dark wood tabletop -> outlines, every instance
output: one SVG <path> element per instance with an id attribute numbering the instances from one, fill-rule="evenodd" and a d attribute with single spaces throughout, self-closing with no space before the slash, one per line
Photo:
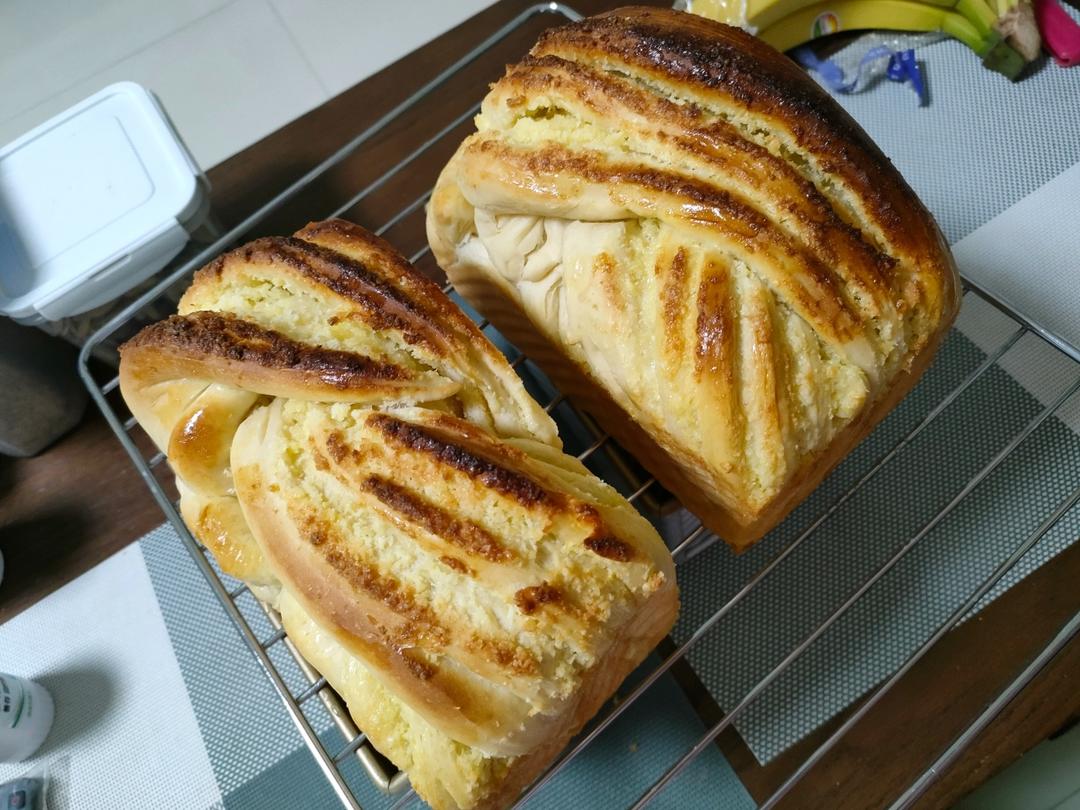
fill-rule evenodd
<path id="1" fill-rule="evenodd" d="M 1080 607 L 1080 543 L 1020 583 L 973 620 L 950 632 L 797 786 L 782 803 L 785 807 L 872 808 L 886 806 L 926 767 Z M 0 623 L 6 621 L 162 522 L 163 516 L 100 414 L 91 405 L 78 428 L 34 459 L 0 458 L 0 546 L 7 571 L 0 587 Z M 532 4 L 524 0 L 502 1 L 209 171 L 214 211 L 224 227 L 231 227 L 366 128 L 478 42 Z M 497 77 L 503 65 L 521 55 L 540 30 L 559 21 L 547 14 L 528 22 L 517 34 L 497 44 L 426 99 L 368 141 L 359 154 L 337 166 L 253 229 L 250 234 L 290 232 L 308 219 L 319 218 L 398 161 L 479 98 L 485 83 Z M 1042 740 L 1080 720 L 1080 639 L 1072 640 L 921 799 L 920 807 L 947 807 Z M 403 171 L 381 193 L 347 208 L 344 215 L 363 224 L 377 223 L 425 189 L 471 124 L 467 120 Z M 717 742 L 754 798 L 762 802 L 844 719 L 840 717 L 766 766 L 760 766 L 733 730 Z M 690 670 L 677 667 L 676 674 L 707 723 L 721 716 Z M 387 234 L 408 253 L 423 242 L 422 228 L 413 220 Z M 571 5 L 586 14 L 613 6 L 601 0 L 576 0 Z"/>

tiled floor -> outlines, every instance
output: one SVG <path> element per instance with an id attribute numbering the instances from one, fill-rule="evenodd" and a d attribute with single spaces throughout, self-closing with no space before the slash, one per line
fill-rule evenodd
<path id="1" fill-rule="evenodd" d="M 53 115 L 112 82 L 125 79 L 140 82 L 158 94 L 199 164 L 209 168 L 489 5 L 489 0 L 167 0 L 3 0 L 0 4 L 0 145 L 7 143 Z"/>

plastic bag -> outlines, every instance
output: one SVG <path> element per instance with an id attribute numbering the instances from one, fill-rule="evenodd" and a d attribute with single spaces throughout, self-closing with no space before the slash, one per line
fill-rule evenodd
<path id="1" fill-rule="evenodd" d="M 14 779 L 0 784 L 0 807 L 4 810 L 48 810 L 47 796 L 49 780 L 49 766 L 43 763 L 36 766 Z"/>

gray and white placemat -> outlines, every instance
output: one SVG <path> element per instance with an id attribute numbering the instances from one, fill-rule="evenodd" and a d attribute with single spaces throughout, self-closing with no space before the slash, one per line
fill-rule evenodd
<path id="1" fill-rule="evenodd" d="M 931 88 L 931 105 L 918 109 L 909 88 L 886 83 L 839 100 L 881 146 L 932 211 L 953 246 L 962 272 L 980 285 L 1021 305 L 1029 317 L 1052 326 L 1070 341 L 1080 338 L 1080 134 L 1080 72 L 1048 64 L 1016 85 L 986 71 L 964 46 L 945 40 L 918 50 Z M 817 534 L 743 600 L 689 656 L 721 708 L 730 708 L 930 518 L 1051 399 L 1077 377 L 1077 366 L 1028 335 L 910 446 L 818 530 Z M 764 693 L 735 724 L 759 760 L 768 761 L 838 713 L 896 669 L 1061 500 L 1080 483 L 1080 408 L 1075 398 L 1041 429 Z M 714 546 L 682 567 L 683 611 L 675 637 L 683 639 L 821 514 L 1016 328 L 1016 324 L 970 294 L 958 323 L 923 382 L 783 525 L 749 552 L 737 558 Z M 982 604 L 1066 548 L 1080 536 L 1080 510 L 1073 510 L 1034 548 Z"/>
<path id="2" fill-rule="evenodd" d="M 57 774 L 49 810 L 111 807 L 276 810 L 280 808 L 334 808 L 340 805 L 271 687 L 171 527 L 165 525 L 0 627 L 0 670 L 37 679 L 54 694 L 57 722 L 43 749 L 27 763 L 0 764 L 0 782 L 41 764 L 51 764 Z M 675 683 L 666 677 L 553 782 L 530 806 L 552 808 L 628 805 L 699 737 L 704 727 Z M 746 810 L 755 806 L 719 751 L 712 749 L 665 798 L 660 807 L 711 807 Z M 344 769 L 364 808 L 386 808 L 394 803 L 375 791 L 355 762 Z M 295 688 L 300 678 L 282 645 L 275 645 L 275 663 Z M 332 751 L 344 743 L 325 717 L 315 723 Z M 269 626 L 255 628 L 268 638 Z"/>
<path id="3" fill-rule="evenodd" d="M 1080 483 L 1080 437 L 1061 420 L 1051 419 L 868 593 L 777 680 L 734 724 L 759 758 L 769 760 L 837 713 L 898 667 L 1065 496 Z M 1042 409 L 1042 404 L 1003 369 L 995 367 L 969 389 L 878 475 L 866 484 L 742 602 L 691 652 L 691 662 L 722 708 L 732 707 L 956 494 L 981 467 Z M 755 573 L 840 497 L 986 355 L 972 340 L 954 331 L 922 383 L 775 532 L 738 558 L 716 545 L 682 566 L 683 612 L 675 636 L 682 639 L 725 602 Z M 1008 580 L 1013 583 L 1080 537 L 1080 510 L 1073 510 L 1026 557 Z M 1025 338 L 1015 351 L 1045 365 L 1047 389 L 1060 390 L 1077 377 L 1050 376 L 1055 364 L 1035 338 Z"/>

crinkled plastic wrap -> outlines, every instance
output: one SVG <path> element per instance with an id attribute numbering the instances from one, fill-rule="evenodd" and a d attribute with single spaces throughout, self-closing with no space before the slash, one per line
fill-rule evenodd
<path id="1" fill-rule="evenodd" d="M 859 69 L 860 62 L 865 54 L 872 49 L 882 47 L 898 52 L 911 49 L 917 52 L 921 49 L 947 38 L 945 34 L 938 32 L 916 33 L 890 32 L 869 32 L 859 37 L 841 50 L 829 57 L 830 61 L 840 67 L 845 74 L 852 75 Z M 881 59 L 865 67 L 860 83 L 860 89 L 869 88 L 885 75 L 889 60 Z"/>

